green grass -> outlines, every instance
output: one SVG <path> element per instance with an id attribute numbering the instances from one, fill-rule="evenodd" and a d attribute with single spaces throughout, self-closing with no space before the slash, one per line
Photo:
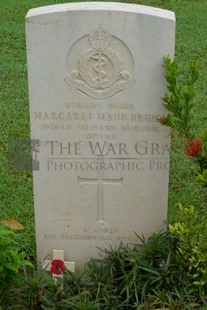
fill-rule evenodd
<path id="1" fill-rule="evenodd" d="M 0 36 L 1 48 L 0 53 L 1 59 L 0 76 L 1 74 L 0 94 L 1 98 L 0 105 L 0 154 L 1 158 L 0 169 L 0 175 L 1 179 L 0 188 L 1 203 L 0 218 L 14 217 L 22 222 L 25 226 L 33 224 L 33 204 L 31 176 L 29 173 L 8 173 L 7 169 L 8 147 L 8 141 L 12 139 L 25 138 L 29 138 L 29 111 L 26 56 L 24 19 L 27 12 L 30 8 L 41 6 L 67 2 L 65 1 L 39 0 L 22 0 L 18 2 L 11 0 L 4 0 L 1 6 L 0 19 L 1 17 L 1 29 Z M 195 123 L 199 127 L 203 127 L 206 125 L 207 111 L 207 92 L 206 88 L 207 78 L 206 72 L 207 68 L 207 38 L 206 34 L 207 24 L 207 20 L 204 13 L 207 8 L 207 1 L 159 0 L 144 0 L 133 2 L 145 5 L 157 6 L 175 11 L 177 23 L 176 32 L 176 57 L 179 63 L 182 67 L 186 67 L 191 59 L 197 59 L 200 64 L 200 71 L 201 75 L 197 87 L 197 103 L 194 111 Z M 198 202 L 198 204 L 205 203 L 204 199 L 206 195 L 198 194 L 198 189 L 194 188 L 194 182 L 192 176 L 189 171 L 191 165 L 186 157 L 172 152 L 172 157 L 169 205 L 169 214 L 173 216 L 173 209 L 175 204 L 180 201 L 185 204 Z"/>
<path id="2" fill-rule="evenodd" d="M 30 172 L 8 172 L 8 142 L 13 139 L 29 138 L 29 102 L 28 97 L 27 74 L 25 32 L 24 18 L 28 10 L 35 7 L 60 3 L 64 3 L 67 1 L 41 0 L 2 0 L 0 14 L 1 25 L 0 38 L 1 45 L 0 50 L 0 58 L 1 62 L 0 69 L 0 219 L 9 218 L 13 218 L 20 221 L 26 227 L 23 231 L 18 233 L 23 248 L 29 256 L 35 256 L 34 221 L 34 214 L 32 184 L 32 176 Z M 176 32 L 176 46 L 175 55 L 181 67 L 185 68 L 192 59 L 196 59 L 200 65 L 200 78 L 197 84 L 196 99 L 196 104 L 194 110 L 194 124 L 198 129 L 206 127 L 207 113 L 207 37 L 206 33 L 207 25 L 207 20 L 206 16 L 207 4 L 206 0 L 143 0 L 130 2 L 146 5 L 155 6 L 175 11 L 177 21 Z M 176 212 L 179 201 L 184 205 L 194 204 L 198 208 L 203 209 L 207 207 L 206 191 L 200 186 L 196 184 L 194 175 L 195 167 L 193 163 L 182 153 L 182 143 L 177 136 L 172 143 L 170 184 L 169 203 L 169 222 L 174 222 L 177 217 Z M 180 307 L 171 309 L 182 309 Z M 92 307 L 88 309 L 98 309 Z"/>

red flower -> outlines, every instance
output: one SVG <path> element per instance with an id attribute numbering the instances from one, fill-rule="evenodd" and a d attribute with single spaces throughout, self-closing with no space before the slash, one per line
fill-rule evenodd
<path id="1" fill-rule="evenodd" d="M 55 274 L 58 275 L 64 273 L 65 271 L 64 261 L 63 261 L 59 259 L 55 259 L 51 262 L 51 266 L 50 271 Z"/>
<path id="2" fill-rule="evenodd" d="M 185 154 L 191 157 L 196 157 L 203 149 L 203 143 L 201 139 L 193 139 L 189 141 L 188 141 L 187 145 L 185 151 L 184 149 Z"/>

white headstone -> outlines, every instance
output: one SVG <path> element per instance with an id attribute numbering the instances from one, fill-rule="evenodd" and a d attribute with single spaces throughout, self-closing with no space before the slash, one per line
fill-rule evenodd
<path id="1" fill-rule="evenodd" d="M 26 18 L 28 65 L 31 123 L 31 138 L 40 141 L 39 150 L 35 146 L 37 165 L 34 175 L 34 195 L 36 226 L 37 255 L 39 260 L 52 258 L 53 250 L 64 250 L 65 260 L 75 262 L 77 266 L 81 266 L 92 257 L 97 257 L 100 252 L 96 247 L 105 248 L 119 246 L 120 242 L 131 243 L 138 241 L 135 233 L 144 234 L 146 238 L 163 227 L 167 216 L 170 133 L 168 129 L 158 123 L 157 118 L 166 113 L 161 102 L 166 87 L 162 65 L 164 56 L 169 55 L 173 57 L 174 50 L 175 20 L 173 12 L 145 6 L 115 3 L 92 3 L 73 3 L 37 8 L 29 11 Z"/>

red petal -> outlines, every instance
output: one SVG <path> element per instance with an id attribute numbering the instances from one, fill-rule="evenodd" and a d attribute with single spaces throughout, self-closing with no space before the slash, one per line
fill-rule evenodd
<path id="1" fill-rule="evenodd" d="M 50 271 L 55 274 L 58 275 L 64 273 L 65 271 L 64 261 L 63 261 L 59 259 L 55 259 L 51 262 L 51 266 Z"/>

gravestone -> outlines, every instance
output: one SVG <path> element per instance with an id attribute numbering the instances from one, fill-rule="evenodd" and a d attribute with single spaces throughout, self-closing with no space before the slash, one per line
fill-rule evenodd
<path id="1" fill-rule="evenodd" d="M 39 260 L 51 259 L 53 250 L 64 251 L 64 260 L 74 262 L 79 268 L 92 257 L 98 257 L 100 252 L 98 248 L 118 247 L 122 241 L 124 244 L 137 242 L 136 234 L 144 234 L 145 238 L 165 227 L 167 215 L 170 133 L 168 128 L 160 125 L 157 119 L 166 113 L 160 99 L 166 91 L 163 67 L 163 56 L 168 55 L 173 59 L 174 49 L 175 23 L 174 13 L 161 9 L 137 5 L 114 3 L 92 3 L 74 3 L 42 7 L 30 10 L 26 17 L 27 46 L 31 128 L 31 138 L 39 143 L 35 158 L 39 168 L 33 171 L 37 253 Z"/>

